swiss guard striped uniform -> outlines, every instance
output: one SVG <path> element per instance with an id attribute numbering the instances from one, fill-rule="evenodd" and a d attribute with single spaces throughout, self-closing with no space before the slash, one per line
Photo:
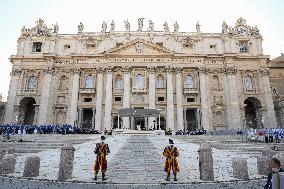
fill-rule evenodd
<path id="1" fill-rule="evenodd" d="M 170 145 L 165 147 L 163 154 L 166 158 L 165 165 L 165 171 L 167 174 L 167 179 L 165 180 L 169 181 L 170 179 L 170 172 L 172 169 L 174 176 L 174 180 L 177 181 L 177 172 L 179 172 L 179 167 L 177 157 L 179 157 L 179 153 L 177 148 L 173 146 L 173 140 L 169 139 L 169 141 Z"/>
<path id="2" fill-rule="evenodd" d="M 101 143 L 97 143 L 96 146 L 95 151 L 94 151 L 96 155 L 96 160 L 94 164 L 94 172 L 95 178 L 93 179 L 97 180 L 97 175 L 100 170 L 101 170 L 102 174 L 102 180 L 108 180 L 105 177 L 105 173 L 107 170 L 107 157 L 106 157 L 110 152 L 108 145 L 104 143 L 105 137 L 103 136 L 101 136 Z"/>

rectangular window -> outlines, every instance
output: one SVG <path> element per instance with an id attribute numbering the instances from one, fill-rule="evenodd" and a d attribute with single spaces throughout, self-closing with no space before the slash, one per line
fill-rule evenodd
<path id="1" fill-rule="evenodd" d="M 158 101 L 161 102 L 165 101 L 164 100 L 164 97 L 158 97 Z"/>
<path id="2" fill-rule="evenodd" d="M 122 101 L 122 97 L 115 97 L 115 101 L 117 102 L 121 102 Z"/>
<path id="3" fill-rule="evenodd" d="M 92 102 L 92 98 L 84 98 L 84 102 Z"/>
<path id="4" fill-rule="evenodd" d="M 248 49 L 249 51 L 248 46 L 248 42 L 244 41 L 240 41 L 239 44 L 239 52 L 242 53 L 248 53 Z"/>
<path id="5" fill-rule="evenodd" d="M 42 42 L 33 42 L 33 46 L 32 51 L 35 52 L 41 52 L 42 48 Z"/>
<path id="6" fill-rule="evenodd" d="M 195 102 L 195 98 L 187 98 L 187 102 Z"/>

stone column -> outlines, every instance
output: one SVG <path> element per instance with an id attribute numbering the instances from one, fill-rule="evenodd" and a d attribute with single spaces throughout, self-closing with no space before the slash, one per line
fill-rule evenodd
<path id="1" fill-rule="evenodd" d="M 264 127 L 267 128 L 276 128 L 277 126 L 276 118 L 275 114 L 273 101 L 272 97 L 271 88 L 269 80 L 269 71 L 267 70 L 260 70 L 260 76 L 261 81 L 260 86 L 262 86 L 262 89 L 264 93 L 264 97 L 266 105 L 266 112 L 264 118 Z"/>
<path id="2" fill-rule="evenodd" d="M 70 125 L 74 125 L 74 123 L 77 119 L 78 113 L 77 109 L 78 107 L 78 101 L 79 87 L 79 83 L 80 69 L 76 68 L 74 68 L 73 70 L 72 68 L 73 78 L 72 88 L 71 95 L 71 101 L 69 115 L 69 123 Z"/>
<path id="3" fill-rule="evenodd" d="M 238 93 L 237 89 L 238 89 L 236 82 L 236 68 L 234 68 L 230 67 L 232 68 L 227 68 L 226 73 L 225 89 L 226 93 L 227 104 L 228 110 L 227 108 L 228 114 L 228 120 L 229 128 L 232 129 L 241 128 L 242 126 L 241 118 L 240 113 L 240 109 Z"/>
<path id="4" fill-rule="evenodd" d="M 186 118 L 187 120 L 186 111 L 188 109 L 184 109 L 183 112 L 184 123 L 184 127 L 182 128 L 187 129 L 187 122 Z"/>
<path id="5" fill-rule="evenodd" d="M 171 130 L 175 130 L 174 121 L 174 109 L 173 94 L 173 90 L 172 73 L 172 68 L 168 67 L 167 70 L 167 124 L 166 122 L 167 128 L 166 126 L 167 130 L 169 127 Z"/>
<path id="6" fill-rule="evenodd" d="M 198 129 L 201 129 L 200 122 L 200 109 L 198 109 L 200 108 L 196 109 L 196 116 Z"/>
<path id="7" fill-rule="evenodd" d="M 130 69 L 129 67 L 125 67 L 123 70 L 124 72 L 124 76 L 123 83 L 124 87 L 123 100 L 123 108 L 130 108 Z M 122 118 L 123 122 L 123 126 L 122 127 L 126 128 L 124 129 L 129 129 L 130 127 L 129 117 L 124 117 Z"/>
<path id="8" fill-rule="evenodd" d="M 207 143 L 203 143 L 198 151 L 199 153 L 199 166 L 200 176 L 200 180 L 207 181 L 214 181 L 214 177 L 213 162 L 212 150 Z"/>
<path id="9" fill-rule="evenodd" d="M 35 155 L 27 157 L 27 159 L 26 159 L 24 168 L 23 177 L 35 177 L 39 176 L 40 162 L 40 157 L 38 155 Z"/>
<path id="10" fill-rule="evenodd" d="M 97 69 L 97 77 L 96 92 L 97 96 L 96 97 L 96 108 L 95 121 L 95 125 L 96 129 L 102 131 L 102 106 L 103 90 L 103 76 L 102 69 Z"/>
<path id="11" fill-rule="evenodd" d="M 72 178 L 73 166 L 74 156 L 75 148 L 72 146 L 66 146 L 61 148 L 60 160 L 59 167 L 58 180 L 62 181 L 67 180 Z"/>
<path id="12" fill-rule="evenodd" d="M 38 124 L 42 125 L 47 124 L 48 124 L 48 119 L 47 121 L 48 113 L 48 108 L 50 104 L 50 95 L 52 78 L 53 70 L 54 72 L 53 68 L 49 67 L 49 68 L 44 69 L 43 72 L 44 75 L 43 84 L 41 91 L 41 99 L 39 109 L 39 113 Z"/>
<path id="13" fill-rule="evenodd" d="M 105 105 L 104 123 L 104 128 L 108 129 L 107 130 L 111 129 L 111 121 L 112 115 L 111 117 L 112 107 L 112 67 L 111 69 L 110 67 L 106 69 L 106 73 L 107 77 L 106 82 L 106 88 Z"/>
<path id="14" fill-rule="evenodd" d="M 199 73 L 200 79 L 200 87 L 201 105 L 201 109 L 202 117 L 201 121 L 202 127 L 206 130 L 212 130 L 210 126 L 211 109 L 210 102 L 208 98 L 209 98 L 207 90 L 208 90 L 206 84 L 207 86 L 207 71 L 205 68 L 201 68 Z"/>
<path id="15" fill-rule="evenodd" d="M 78 121 L 78 125 L 81 129 L 82 121 L 82 119 L 83 115 L 82 117 L 83 111 L 83 110 L 81 107 L 79 110 L 79 117 Z"/>
<path id="16" fill-rule="evenodd" d="M 96 114 L 95 110 L 96 112 L 95 108 L 91 109 L 93 110 L 92 121 L 92 129 L 95 129 L 95 112 Z"/>
<path id="17" fill-rule="evenodd" d="M 183 106 L 182 108 L 183 98 L 181 82 L 181 70 L 182 69 L 178 68 L 176 70 L 176 96 L 177 112 L 177 129 L 179 130 L 183 130 L 184 126 L 183 119 Z"/>
<path id="18" fill-rule="evenodd" d="M 233 177 L 239 179 L 248 180 L 249 178 L 247 163 L 246 159 L 244 158 L 235 158 L 232 160 L 233 176 Z"/>
<path id="19" fill-rule="evenodd" d="M 11 73 L 11 77 L 10 82 L 9 91 L 8 95 L 6 108 L 5 113 L 5 124 L 7 124 L 16 123 L 17 121 L 15 116 L 14 115 L 14 107 L 16 100 L 16 96 L 17 92 L 18 84 L 22 82 L 22 81 L 19 80 L 20 76 L 22 72 L 22 70 L 20 69 L 13 69 Z"/>
<path id="20" fill-rule="evenodd" d="M 156 85 L 155 72 L 155 67 L 150 67 L 148 68 L 149 76 L 149 109 L 156 109 L 156 99 L 155 99 L 156 97 L 155 92 L 156 94 L 156 90 L 155 83 Z M 148 122 L 148 123 L 149 128 L 154 128 L 154 120 L 156 120 L 156 118 L 154 117 L 149 117 Z"/>

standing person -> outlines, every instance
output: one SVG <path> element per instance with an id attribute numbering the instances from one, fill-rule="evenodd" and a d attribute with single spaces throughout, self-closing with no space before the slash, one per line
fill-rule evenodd
<path id="1" fill-rule="evenodd" d="M 163 154 L 166 158 L 165 165 L 165 172 L 167 173 L 167 177 L 166 180 L 169 181 L 170 181 L 170 172 L 172 169 L 174 176 L 174 181 L 177 181 L 177 172 L 179 172 L 179 167 L 177 157 L 179 157 L 179 153 L 177 148 L 175 146 L 174 148 L 174 143 L 172 139 L 169 139 L 169 144 L 171 145 L 166 146 L 164 150 Z"/>
<path id="2" fill-rule="evenodd" d="M 272 172 L 269 173 L 267 182 L 264 188 L 265 189 L 272 189 L 273 179 L 277 180 L 277 176 L 279 179 L 278 172 L 284 172 L 284 169 L 281 168 L 281 164 L 279 160 L 275 158 L 272 158 L 270 161 L 269 167 L 271 168 Z"/>
<path id="3" fill-rule="evenodd" d="M 95 178 L 93 179 L 97 180 L 97 175 L 100 170 L 101 170 L 102 174 L 102 180 L 108 180 L 105 177 L 105 173 L 107 170 L 107 156 L 110 152 L 108 145 L 108 144 L 105 143 L 105 136 L 101 136 L 101 142 L 96 144 L 96 147 L 94 152 L 96 155 L 96 160 L 94 164 L 94 172 Z"/>

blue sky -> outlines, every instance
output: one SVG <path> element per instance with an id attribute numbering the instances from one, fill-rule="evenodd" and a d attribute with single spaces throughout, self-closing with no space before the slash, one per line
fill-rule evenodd
<path id="1" fill-rule="evenodd" d="M 274 58 L 284 52 L 284 0 L 239 0 L 235 1 L 223 0 L 145 0 L 141 1 L 131 0 L 97 0 L 82 0 L 78 1 L 72 0 L 0 0 L 0 26 L 1 30 L 0 41 L 0 93 L 3 93 L 4 99 L 7 96 L 9 87 L 11 66 L 8 59 L 12 54 L 16 54 L 17 40 L 20 34 L 21 27 L 25 25 L 28 28 L 34 27 L 37 18 L 42 18 L 49 27 L 58 22 L 59 26 L 59 33 L 76 33 L 78 24 L 81 20 L 85 26 L 85 31 L 100 31 L 102 22 L 114 19 L 116 23 L 116 30 L 123 30 L 123 21 L 128 18 L 131 25 L 131 29 L 136 29 L 137 25 L 137 17 L 146 17 L 146 28 L 150 18 L 155 22 L 155 30 L 162 30 L 164 21 L 168 21 L 171 31 L 173 21 L 177 20 L 180 26 L 180 31 L 195 31 L 195 24 L 199 20 L 201 27 L 201 31 L 207 33 L 212 32 L 216 33 L 221 32 L 221 26 L 224 19 L 228 25 L 234 26 L 237 19 L 241 16 L 247 20 L 247 24 L 253 26 L 257 25 L 264 39 L 263 44 L 264 53 Z"/>

